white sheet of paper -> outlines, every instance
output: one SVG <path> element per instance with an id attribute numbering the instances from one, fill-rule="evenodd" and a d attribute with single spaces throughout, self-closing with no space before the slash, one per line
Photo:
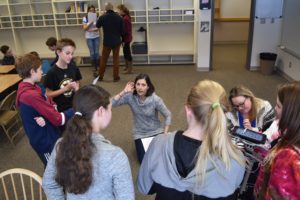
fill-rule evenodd
<path id="1" fill-rule="evenodd" d="M 146 137 L 148 138 L 143 138 L 141 139 L 145 152 L 148 150 L 150 144 L 154 137 Z"/>
<path id="2" fill-rule="evenodd" d="M 88 12 L 88 22 L 96 22 L 97 18 L 97 14 L 92 12 Z"/>
<path id="3" fill-rule="evenodd" d="M 97 76 L 92 82 L 93 85 L 96 85 L 99 78 L 99 76 Z"/>

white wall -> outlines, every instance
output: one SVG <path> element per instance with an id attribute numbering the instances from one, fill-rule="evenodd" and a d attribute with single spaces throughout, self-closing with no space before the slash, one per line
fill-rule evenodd
<path id="1" fill-rule="evenodd" d="M 272 24 L 272 18 L 268 18 L 264 19 L 266 23 L 261 23 L 262 19 L 258 19 L 256 18 L 254 22 L 253 42 L 252 46 L 252 50 L 250 66 L 250 70 L 256 70 L 259 66 L 259 53 L 264 52 L 271 52 L 276 53 L 277 49 L 277 47 L 280 43 L 281 34 L 282 20 L 281 18 L 276 18 Z"/>
<path id="2" fill-rule="evenodd" d="M 288 53 L 283 50 L 279 48 L 278 49 L 277 53 L 278 55 L 276 63 L 277 69 L 279 72 L 283 73 L 283 74 L 287 79 L 296 81 L 300 81 L 300 59 L 297 58 Z"/>
<path id="3" fill-rule="evenodd" d="M 235 18 L 249 17 L 250 13 L 251 0 L 225 0 L 221 1 L 221 9 L 220 7 L 221 13 L 221 18 L 232 18 L 237 17 Z"/>
<path id="4" fill-rule="evenodd" d="M 211 10 L 200 10 L 198 16 L 197 22 L 198 26 L 197 33 L 197 58 L 196 62 L 197 66 L 197 71 L 208 71 L 210 67 L 210 51 L 211 45 L 210 47 L 211 39 Z M 200 32 L 201 21 L 202 22 L 206 21 L 204 22 L 208 21 L 209 23 L 209 32 Z"/>

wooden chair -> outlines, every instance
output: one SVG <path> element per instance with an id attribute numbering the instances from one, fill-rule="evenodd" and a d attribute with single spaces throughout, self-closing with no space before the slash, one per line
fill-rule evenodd
<path id="1" fill-rule="evenodd" d="M 17 200 L 20 199 L 25 200 L 29 199 L 33 200 L 37 199 L 41 200 L 43 199 L 47 199 L 42 189 L 42 178 L 38 175 L 30 170 L 18 168 L 13 168 L 15 169 L 10 169 L 0 173 L 0 183 L 3 187 L 0 187 L 0 199 L 4 199 L 9 200 L 13 199 Z"/>
<path id="2" fill-rule="evenodd" d="M 19 114 L 19 111 L 16 109 L 15 104 L 16 95 L 16 91 L 13 91 L 13 92 L 4 98 L 0 105 L 0 125 L 6 135 L 11 143 L 15 145 L 13 141 L 16 136 L 20 133 L 22 133 L 22 129 L 21 122 Z"/>
<path id="3" fill-rule="evenodd" d="M 0 105 L 0 109 L 3 110 L 16 110 L 15 104 L 16 98 L 16 91 L 14 91 L 12 92 L 4 98 Z"/>

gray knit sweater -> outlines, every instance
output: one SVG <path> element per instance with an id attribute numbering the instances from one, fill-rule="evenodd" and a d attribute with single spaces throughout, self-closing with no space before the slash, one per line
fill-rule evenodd
<path id="1" fill-rule="evenodd" d="M 120 148 L 113 145 L 100 134 L 92 134 L 92 140 L 95 146 L 94 154 L 92 158 L 93 174 L 93 178 L 92 183 L 87 191 L 83 194 L 76 195 L 71 193 L 67 193 L 65 198 L 64 194 L 63 189 L 54 179 L 56 172 L 55 162 L 56 156 L 56 146 L 54 149 L 48 162 L 43 178 L 43 188 L 47 196 L 47 200 L 97 200 L 134 200 L 134 188 L 129 164 L 128 159 L 126 155 Z"/>
<path id="2" fill-rule="evenodd" d="M 127 93 L 118 100 L 112 100 L 112 106 L 115 107 L 120 106 L 127 103 L 130 107 L 133 114 L 134 126 L 133 131 L 134 139 L 138 139 L 152 136 L 158 134 L 163 133 L 164 131 L 163 127 L 160 122 L 158 113 L 160 112 L 165 118 L 164 126 L 170 125 L 171 121 L 171 113 L 166 106 L 161 98 L 154 93 L 150 96 L 146 97 L 145 101 L 142 102 L 137 95 L 133 95 L 133 93 Z"/>

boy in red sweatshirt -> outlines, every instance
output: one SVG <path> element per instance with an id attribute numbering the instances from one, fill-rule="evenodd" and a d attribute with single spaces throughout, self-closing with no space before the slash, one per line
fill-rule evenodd
<path id="1" fill-rule="evenodd" d="M 64 125 L 67 119 L 74 115 L 73 109 L 69 109 L 63 112 L 57 112 L 56 106 L 50 98 L 43 96 L 40 87 L 36 83 L 40 82 L 42 75 L 41 62 L 40 58 L 31 54 L 27 54 L 17 59 L 16 65 L 16 69 L 19 75 L 23 80 L 18 87 L 16 103 L 17 106 L 20 110 L 22 120 L 25 132 L 33 149 L 34 149 L 44 164 L 45 166 L 47 163 L 47 161 L 57 140 L 61 135 L 60 131 L 58 127 Z M 41 126 L 35 121 L 40 117 L 44 118 L 45 125 Z"/>

